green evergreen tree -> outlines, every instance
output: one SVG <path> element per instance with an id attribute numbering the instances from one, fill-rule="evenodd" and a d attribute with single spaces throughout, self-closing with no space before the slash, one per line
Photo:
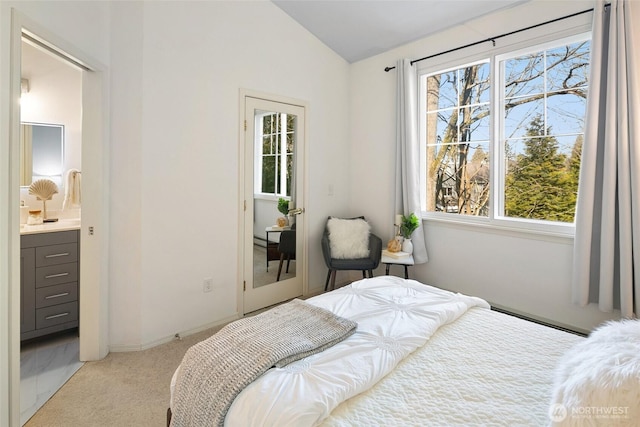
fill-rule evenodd
<path id="1" fill-rule="evenodd" d="M 505 212 L 507 216 L 534 219 L 569 222 L 573 222 L 576 198 L 577 181 L 575 177 L 575 146 L 573 155 L 571 160 L 558 151 L 558 142 L 555 137 L 545 135 L 551 134 L 550 129 L 545 132 L 543 119 L 538 115 L 531 122 L 527 129 L 524 152 L 516 157 L 516 161 L 510 165 L 506 180 L 505 203 Z"/>
<path id="2" fill-rule="evenodd" d="M 577 194 L 577 192 L 579 177 L 581 161 L 581 157 L 583 142 L 583 135 L 576 136 L 577 137 L 572 150 L 571 156 L 569 159 L 568 167 L 572 182 L 575 186 L 575 190 Z"/>

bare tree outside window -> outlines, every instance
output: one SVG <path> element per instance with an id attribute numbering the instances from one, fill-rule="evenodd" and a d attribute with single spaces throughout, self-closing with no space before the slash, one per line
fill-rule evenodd
<path id="1" fill-rule="evenodd" d="M 493 62 L 488 60 L 449 71 L 422 77 L 421 87 L 426 96 L 426 150 L 427 156 L 426 211 L 488 217 L 490 204 L 490 179 L 497 176 L 489 161 L 492 148 L 490 130 L 496 121 L 501 134 L 492 136 L 501 138 L 503 150 L 493 158 L 505 164 L 504 188 L 498 188 L 504 201 L 504 211 L 497 214 L 512 217 L 567 222 L 573 222 L 586 103 L 587 81 L 589 62 L 589 41 L 582 41 Z M 502 114 L 490 114 L 490 74 L 498 72 L 492 66 L 503 70 L 499 77 Z M 533 200 L 534 192 L 540 197 L 547 194 L 547 201 Z M 546 150 L 546 156 L 539 156 Z"/>
<path id="2" fill-rule="evenodd" d="M 428 172 L 427 195 L 427 210 L 472 215 L 487 215 L 489 179 L 488 161 L 489 145 L 489 63 L 487 62 L 427 77 L 426 81 L 427 93 L 427 156 Z"/>

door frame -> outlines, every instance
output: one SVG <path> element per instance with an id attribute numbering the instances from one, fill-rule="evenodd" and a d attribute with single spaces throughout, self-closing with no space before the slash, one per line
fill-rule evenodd
<path id="1" fill-rule="evenodd" d="M 239 168 L 238 183 L 238 213 L 238 273 L 237 296 L 237 311 L 241 317 L 245 314 L 244 292 L 246 280 L 245 276 L 246 248 L 246 241 L 249 237 L 245 236 L 245 209 L 248 209 L 245 197 L 245 189 L 247 182 L 245 163 L 247 152 L 245 137 L 245 122 L 249 126 L 253 121 L 254 117 L 246 117 L 246 98 L 254 98 L 284 104 L 288 104 L 303 108 L 305 112 L 303 139 L 305 144 L 302 156 L 297 157 L 296 161 L 302 162 L 303 168 L 303 173 L 301 177 L 303 194 L 302 200 L 297 200 L 297 206 L 306 207 L 308 200 L 308 121 L 309 108 L 306 102 L 298 99 L 241 88 L 239 92 L 239 106 L 238 141 L 239 153 L 238 162 Z M 296 272 L 301 275 L 302 283 L 302 295 L 308 295 L 308 243 L 307 239 L 308 221 L 304 219 L 302 227 L 296 229 L 296 233 L 302 240 L 302 254 L 295 257 L 300 259 L 303 268 L 299 270 L 296 264 Z"/>
<path id="2" fill-rule="evenodd" d="M 10 104 L 7 118 L 1 118 L 8 121 L 8 132 L 1 135 L 8 138 L 8 163 L 1 165 L 7 169 L 0 178 L 7 179 L 8 196 L 5 211 L 0 216 L 0 237 L 9 244 L 0 250 L 7 253 L 7 274 L 0 277 L 2 283 L 7 278 L 6 289 L 2 293 L 7 295 L 7 338 L 9 343 L 6 362 L 0 353 L 1 370 L 8 373 L 8 411 L 0 411 L 7 415 L 7 419 L 0 417 L 0 425 L 6 420 L 10 426 L 20 426 L 20 254 L 19 209 L 20 192 L 18 159 L 19 155 L 20 109 L 18 100 L 20 96 L 21 47 L 23 31 L 51 48 L 66 55 L 89 70 L 82 73 L 82 152 L 84 205 L 82 225 L 80 230 L 81 256 L 80 280 L 82 291 L 80 295 L 80 360 L 98 360 L 108 355 L 108 251 L 109 213 L 108 209 L 109 179 L 109 154 L 107 142 L 109 138 L 109 116 L 108 101 L 109 97 L 107 67 L 16 10 L 11 9 L 8 100 Z M 89 227 L 93 227 L 94 234 L 89 235 Z M 4 410 L 4 398 L 0 407 Z M 0 390 L 0 395 L 4 395 L 4 390 Z"/>

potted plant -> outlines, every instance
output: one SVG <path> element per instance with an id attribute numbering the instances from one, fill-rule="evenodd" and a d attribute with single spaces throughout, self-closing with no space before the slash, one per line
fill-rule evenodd
<path id="1" fill-rule="evenodd" d="M 413 246 L 411 241 L 411 237 L 414 231 L 418 228 L 420 223 L 418 218 L 413 212 L 408 216 L 402 215 L 400 227 L 400 233 L 404 239 L 402 246 L 402 252 L 412 253 L 413 249 Z"/>
<path id="2" fill-rule="evenodd" d="M 278 220 L 278 226 L 281 223 L 285 226 L 289 224 L 288 216 L 289 208 L 289 200 L 286 199 L 282 197 L 278 199 L 277 208 L 279 212 L 283 214 L 283 216 L 282 221 Z"/>
<path id="3" fill-rule="evenodd" d="M 277 210 L 285 216 L 289 215 L 288 214 L 289 208 L 289 201 L 286 199 L 281 197 L 278 200 Z"/>

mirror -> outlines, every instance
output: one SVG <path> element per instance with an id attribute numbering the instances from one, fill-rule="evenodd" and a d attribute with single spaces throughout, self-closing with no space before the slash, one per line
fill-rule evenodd
<path id="1" fill-rule="evenodd" d="M 54 181 L 58 186 L 62 185 L 64 151 L 64 125 L 32 123 L 22 122 L 21 127 L 20 150 L 20 186 L 28 186 L 36 180 L 45 178 Z"/>
<path id="2" fill-rule="evenodd" d="M 281 112 L 256 110 L 254 117 L 255 121 L 254 162 L 254 183 L 253 187 L 254 199 L 254 234 L 256 241 L 254 252 L 253 284 L 254 288 L 296 277 L 296 236 L 295 217 L 282 213 L 290 209 L 295 207 L 296 182 L 295 178 L 297 127 L 298 116 Z M 286 225 L 281 223 L 286 219 Z"/>

